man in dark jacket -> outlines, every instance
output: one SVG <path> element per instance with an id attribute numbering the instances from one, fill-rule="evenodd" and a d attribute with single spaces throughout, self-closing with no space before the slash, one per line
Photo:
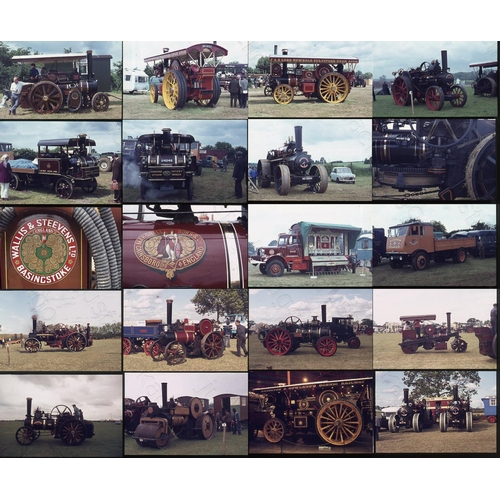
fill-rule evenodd
<path id="1" fill-rule="evenodd" d="M 241 151 L 237 151 L 235 155 L 235 164 L 233 172 L 233 178 L 235 182 L 235 195 L 237 199 L 241 199 L 243 195 L 242 190 L 242 183 L 245 173 L 247 169 L 247 165 Z"/>
<path id="2" fill-rule="evenodd" d="M 240 357 L 241 355 L 241 349 L 243 350 L 244 356 L 248 356 L 248 352 L 246 348 L 246 331 L 245 327 L 241 324 L 239 320 L 235 321 L 236 326 L 237 348 L 237 356 Z"/>
<path id="3" fill-rule="evenodd" d="M 232 418 L 232 433 L 234 436 L 237 432 L 239 436 L 240 434 L 241 436 L 241 423 L 239 414 L 234 407 L 232 410 L 233 413 Z"/>
<path id="4" fill-rule="evenodd" d="M 112 170 L 112 181 L 116 181 L 118 188 L 114 190 L 114 197 L 113 202 L 117 203 L 121 203 L 121 193 L 122 171 L 122 162 L 120 157 L 116 153 L 113 155 Z"/>
<path id="5" fill-rule="evenodd" d="M 238 107 L 239 105 L 239 93 L 240 89 L 239 87 L 239 83 L 236 77 L 233 77 L 229 83 L 228 89 L 230 93 L 230 107 Z"/>

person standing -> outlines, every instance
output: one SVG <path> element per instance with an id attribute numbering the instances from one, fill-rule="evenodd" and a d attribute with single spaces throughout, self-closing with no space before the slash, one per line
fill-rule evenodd
<path id="1" fill-rule="evenodd" d="M 245 175 L 246 169 L 247 171 L 246 163 L 243 157 L 243 153 L 241 151 L 237 151 L 235 155 L 235 164 L 233 172 L 233 178 L 235 182 L 235 195 L 237 199 L 241 199 L 243 197 L 242 182 Z"/>
<path id="2" fill-rule="evenodd" d="M 248 81 L 245 75 L 243 75 L 239 82 L 240 92 L 240 108 L 245 108 L 247 107 L 248 95 Z"/>
<path id="3" fill-rule="evenodd" d="M 241 423 L 239 414 L 234 407 L 232 410 L 233 413 L 232 418 L 232 433 L 234 436 L 237 432 L 239 436 L 240 434 L 241 436 Z"/>
<path id="4" fill-rule="evenodd" d="M 9 161 L 9 156 L 5 153 L 0 160 L 0 198 L 3 200 L 9 200 L 9 185 L 12 179 L 12 170 Z"/>
<path id="5" fill-rule="evenodd" d="M 23 84 L 19 82 L 19 78 L 17 76 L 13 78 L 13 82 L 10 87 L 11 95 L 11 100 L 12 106 L 9 111 L 9 115 L 16 115 L 16 110 L 20 103 L 20 97 L 21 91 Z"/>
<path id="6" fill-rule="evenodd" d="M 117 153 L 113 154 L 112 171 L 112 179 L 114 186 L 118 189 L 114 189 L 114 196 L 113 203 L 121 203 L 121 193 L 122 171 L 122 161 L 120 157 L 116 154 Z"/>
<path id="7" fill-rule="evenodd" d="M 218 161 L 217 157 L 218 156 L 214 155 L 212 157 L 212 165 L 213 171 L 217 171 L 218 165 L 217 161 Z"/>
<path id="8" fill-rule="evenodd" d="M 232 332 L 232 326 L 229 319 L 227 319 L 225 324 L 223 328 L 224 334 L 225 348 L 230 348 L 230 340 Z"/>
<path id="9" fill-rule="evenodd" d="M 238 79 L 235 77 L 233 77 L 230 82 L 228 88 L 228 89 L 230 93 L 230 107 L 237 107 L 239 100 L 239 93 L 240 89 Z"/>
<path id="10" fill-rule="evenodd" d="M 29 72 L 29 76 L 30 82 L 35 83 L 39 80 L 39 72 L 37 68 L 36 67 L 35 63 L 31 63 L 30 71 Z"/>
<path id="11" fill-rule="evenodd" d="M 492 335 L 497 333 L 497 303 L 493 304 L 493 307 L 490 313 L 491 331 Z"/>
<path id="12" fill-rule="evenodd" d="M 237 351 L 237 356 L 240 357 L 241 355 L 241 349 L 242 349 L 245 357 L 248 356 L 248 352 L 246 348 L 246 331 L 245 327 L 241 324 L 239 320 L 236 320 L 235 324 L 236 324 Z"/>

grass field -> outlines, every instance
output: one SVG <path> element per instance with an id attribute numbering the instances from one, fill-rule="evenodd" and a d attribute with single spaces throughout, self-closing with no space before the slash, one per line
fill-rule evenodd
<path id="1" fill-rule="evenodd" d="M 194 176 L 194 186 L 193 203 L 230 203 L 241 202 L 246 203 L 247 195 L 246 181 L 242 181 L 243 191 L 243 199 L 237 200 L 235 196 L 235 182 L 232 177 L 233 165 L 229 165 L 227 171 L 215 171 L 210 168 L 203 168 L 201 176 Z M 174 189 L 169 186 L 164 186 L 159 189 L 150 189 L 148 192 L 148 197 L 147 201 L 162 200 L 163 201 L 185 203 L 187 202 L 187 191 L 184 189 Z M 138 173 L 128 170 L 129 179 L 125 181 L 123 192 L 123 198 L 125 202 L 129 202 L 146 201 L 141 199 L 140 192 L 140 179 Z"/>
<path id="2" fill-rule="evenodd" d="M 249 89 L 248 114 L 250 118 L 260 118 L 264 117 L 281 118 L 327 118 L 356 117 L 361 118 L 363 117 L 372 118 L 372 87 L 368 86 L 364 88 L 360 87 L 352 88 L 349 94 L 343 102 L 335 104 L 329 104 L 315 98 L 307 98 L 303 96 L 296 96 L 289 104 L 283 105 L 277 104 L 272 96 L 264 96 L 264 88 Z"/>
<path id="3" fill-rule="evenodd" d="M 373 269 L 373 285 L 379 287 L 389 286 L 402 287 L 468 287 L 496 287 L 496 262 L 494 258 L 478 259 L 468 256 L 466 261 L 461 264 L 455 264 L 451 259 L 439 264 L 432 261 L 427 269 L 423 271 L 414 271 L 411 266 L 406 266 L 400 269 L 391 269 L 388 260 L 383 260 L 381 264 Z"/>
<path id="4" fill-rule="evenodd" d="M 102 371 L 116 372 L 121 371 L 122 347 L 121 338 L 111 339 L 95 340 L 93 345 L 79 352 L 71 352 L 66 349 L 56 349 L 45 346 L 36 353 L 28 353 L 18 344 L 11 344 L 10 349 L 10 366 L 8 362 L 7 348 L 0 349 L 0 371 L 16 372 L 25 371 L 69 371 L 73 372 Z"/>
<path id="5" fill-rule="evenodd" d="M 468 344 L 466 352 L 459 353 L 453 351 L 450 344 L 453 339 L 448 342 L 447 350 L 426 350 L 421 346 L 414 354 L 404 354 L 399 345 L 402 341 L 401 333 L 382 333 L 373 335 L 373 369 L 402 369 L 406 370 L 417 369 L 470 369 L 497 370 L 497 361 L 487 356 L 479 354 L 479 339 L 472 333 L 462 333 L 461 336 Z"/>
<path id="6" fill-rule="evenodd" d="M 395 117 L 402 118 L 419 118 L 423 117 L 442 118 L 450 118 L 493 117 L 497 115 L 498 98 L 489 98 L 474 96 L 471 88 L 467 88 L 467 95 L 468 99 L 466 104 L 462 108 L 452 107 L 449 102 L 445 102 L 441 111 L 430 111 L 425 104 L 414 101 L 414 114 L 411 106 L 397 106 L 394 102 L 392 95 L 386 96 L 376 96 L 376 100 L 373 104 L 373 116 L 376 118 L 391 118 Z"/>
<path id="7" fill-rule="evenodd" d="M 16 431 L 23 426 L 23 421 L 1 421 L 0 426 L 0 457 L 23 458 L 52 458 L 57 457 L 61 458 L 119 457 L 123 456 L 123 427 L 113 422 L 94 422 L 94 429 L 95 435 L 91 438 L 87 439 L 79 446 L 67 446 L 60 439 L 56 439 L 51 436 L 50 431 L 41 431 L 40 437 L 28 446 L 19 445 L 16 440 Z"/>
<path id="8" fill-rule="evenodd" d="M 397 433 L 391 433 L 387 430 L 381 431 L 379 435 L 380 439 L 375 444 L 376 453 L 496 453 L 497 432 L 495 424 L 491 424 L 484 420 L 473 420 L 472 432 L 454 428 L 448 428 L 447 432 L 441 433 L 437 424 L 416 434 L 413 430 L 401 430 Z"/>
<path id="9" fill-rule="evenodd" d="M 98 184 L 97 190 L 90 194 L 85 193 L 80 187 L 75 187 L 72 197 L 69 199 L 60 198 L 54 191 L 53 184 L 45 186 L 28 186 L 16 191 L 9 189 L 9 204 L 16 205 L 16 204 L 43 205 L 50 203 L 52 205 L 62 205 L 107 204 L 111 204 L 114 197 L 114 192 L 110 190 L 110 185 L 112 178 L 112 172 L 101 173 L 96 179 Z M 58 178 L 54 176 L 54 181 Z"/>
<path id="10" fill-rule="evenodd" d="M 298 185 L 291 188 L 289 194 L 285 196 L 281 196 L 277 194 L 274 188 L 274 183 L 268 188 L 258 188 L 258 192 L 254 190 L 250 189 L 248 195 L 249 201 L 265 201 L 294 202 L 309 201 L 313 202 L 364 201 L 372 201 L 372 185 L 371 168 L 361 162 L 354 162 L 352 170 L 357 175 L 355 184 L 341 183 L 336 183 L 331 181 L 330 176 L 332 164 L 326 166 L 329 180 L 327 190 L 323 193 L 315 193 L 310 190 L 309 186 L 305 185 Z M 350 166 L 351 163 L 335 164 L 335 166 Z"/>
<path id="11" fill-rule="evenodd" d="M 236 345 L 236 339 L 231 339 L 230 344 L 230 348 L 226 349 L 221 357 L 213 360 L 209 360 L 201 356 L 197 357 L 187 357 L 184 363 L 176 365 L 169 365 L 165 360 L 159 361 L 155 361 L 143 352 L 134 352 L 129 355 L 123 357 L 123 367 L 125 371 L 178 372 L 218 372 L 223 371 L 227 372 L 238 371 L 247 371 L 248 365 L 248 358 L 235 356 L 237 352 Z"/>
<path id="12" fill-rule="evenodd" d="M 248 455 L 248 432 L 246 428 L 242 428 L 242 435 L 232 435 L 232 433 L 226 433 L 225 440 L 225 453 L 224 446 L 223 432 L 216 432 L 213 438 L 208 440 L 195 438 L 191 439 L 181 439 L 174 437 L 168 445 L 162 449 L 147 447 L 142 447 L 136 443 L 132 435 L 125 435 L 124 445 L 125 451 L 125 455 L 152 456 L 194 456 L 198 457 L 209 456 L 220 456 L 224 455 L 235 456 L 244 456 Z"/>
<path id="13" fill-rule="evenodd" d="M 16 108 L 15 120 L 38 120 L 42 119 L 53 120 L 122 120 L 122 94 L 119 92 L 106 92 L 109 97 L 109 107 L 107 111 L 103 112 L 95 112 L 90 107 L 86 108 L 82 108 L 77 112 L 70 112 L 64 105 L 60 111 L 56 113 L 41 115 L 29 109 Z M 0 120 L 8 120 L 13 118 L 9 115 L 9 108 L 0 108 Z"/>
<path id="14" fill-rule="evenodd" d="M 295 351 L 284 356 L 275 356 L 269 353 L 265 346 L 261 343 L 256 334 L 249 336 L 249 366 L 251 370 L 333 370 L 371 370 L 373 366 L 372 353 L 373 337 L 365 335 L 359 337 L 361 344 L 358 349 L 351 349 L 344 343 L 340 343 L 335 354 L 330 357 L 323 357 L 309 344 L 305 344 L 301 346 Z"/>
<path id="15" fill-rule="evenodd" d="M 193 101 L 187 102 L 183 109 L 171 110 L 164 106 L 162 97 L 160 95 L 157 104 L 150 101 L 149 93 L 145 94 L 123 94 L 123 119 L 155 119 L 159 120 L 174 119 L 221 119 L 225 120 L 232 119 L 238 119 L 242 120 L 248 118 L 248 109 L 230 108 L 230 93 L 222 90 L 219 100 L 214 108 L 199 106 Z"/>
<path id="16" fill-rule="evenodd" d="M 359 268 L 355 274 L 344 271 L 337 275 L 320 275 L 315 278 L 311 278 L 309 274 L 303 274 L 297 271 L 286 272 L 280 277 L 272 277 L 262 274 L 257 267 L 249 264 L 248 275 L 248 279 L 249 287 L 279 287 L 286 288 L 315 287 L 319 288 L 326 287 L 331 288 L 354 287 L 372 287 L 372 274 L 367 270 L 362 274 Z"/>

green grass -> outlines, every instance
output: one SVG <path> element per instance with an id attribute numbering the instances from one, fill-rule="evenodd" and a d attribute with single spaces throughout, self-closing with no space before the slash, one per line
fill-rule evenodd
<path id="1" fill-rule="evenodd" d="M 406 266 L 400 269 L 391 269 L 388 260 L 383 260 L 381 264 L 373 269 L 373 286 L 418 287 L 430 286 L 435 287 L 496 287 L 496 262 L 495 258 L 481 259 L 475 259 L 469 256 L 463 264 L 455 264 L 451 259 L 439 264 L 432 261 L 427 269 L 423 271 L 414 271 L 411 266 Z"/>
<path id="2" fill-rule="evenodd" d="M 79 352 L 71 352 L 66 349 L 57 349 L 48 347 L 44 345 L 42 349 L 36 353 L 28 353 L 21 348 L 21 344 L 11 344 L 10 349 L 10 366 L 8 362 L 7 348 L 0 349 L 0 371 L 16 372 L 25 371 L 80 371 L 84 372 L 93 371 L 111 371 L 116 372 L 121 371 L 122 349 L 122 343 L 120 338 L 112 339 L 95 340 L 93 345 Z"/>
<path id="3" fill-rule="evenodd" d="M 27 447 L 18 444 L 15 437 L 17 429 L 23 426 L 23 421 L 1 421 L 0 426 L 0 456 L 15 458 L 47 458 L 52 457 L 77 458 L 100 457 L 121 457 L 123 453 L 123 444 L 122 440 L 123 430 L 122 425 L 117 425 L 113 422 L 94 422 L 94 429 L 95 435 L 91 438 L 86 440 L 79 446 L 67 446 L 62 441 L 51 436 L 50 431 L 41 431 L 40 437 Z"/>
<path id="4" fill-rule="evenodd" d="M 208 440 L 195 438 L 191 439 L 181 439 L 174 437 L 168 445 L 162 449 L 147 447 L 142 447 L 136 443 L 132 435 L 125 435 L 124 445 L 125 447 L 125 455 L 150 456 L 194 456 L 198 457 L 209 456 L 244 456 L 248 455 L 248 432 L 246 428 L 242 428 L 242 435 L 232 435 L 232 433 L 226 433 L 225 448 L 225 454 L 223 451 L 223 432 L 216 432 L 213 438 Z"/>
<path id="5" fill-rule="evenodd" d="M 430 111 L 425 104 L 414 100 L 414 114 L 411 106 L 397 106 L 394 102 L 392 95 L 386 96 L 376 96 L 376 100 L 373 104 L 373 116 L 377 118 L 391 118 L 395 117 L 402 118 L 417 118 L 422 117 L 443 118 L 448 118 L 493 117 L 497 114 L 498 98 L 490 98 L 474 96 L 472 89 L 467 89 L 468 101 L 462 108 L 453 107 L 449 102 L 445 102 L 441 111 Z"/>

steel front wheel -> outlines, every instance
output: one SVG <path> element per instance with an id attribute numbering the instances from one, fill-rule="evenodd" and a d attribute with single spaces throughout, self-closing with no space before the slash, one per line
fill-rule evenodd
<path id="1" fill-rule="evenodd" d="M 61 440 L 67 445 L 74 446 L 82 444 L 86 437 L 86 430 L 84 424 L 80 421 L 72 419 L 64 423 L 61 428 L 60 433 Z"/>
<path id="2" fill-rule="evenodd" d="M 287 84 L 280 84 L 275 88 L 273 93 L 273 97 L 276 103 L 284 105 L 289 104 L 293 100 L 294 94 L 293 90 L 291 86 Z"/>
<path id="3" fill-rule="evenodd" d="M 392 416 L 391 414 L 388 420 L 388 428 L 391 433 L 395 433 L 399 431 L 399 427 L 396 422 L 396 416 L 393 414 Z"/>
<path id="4" fill-rule="evenodd" d="M 274 183 L 276 192 L 281 196 L 285 196 L 289 193 L 291 185 L 290 171 L 287 165 L 281 164 L 276 167 L 275 172 L 275 176 Z"/>
<path id="5" fill-rule="evenodd" d="M 207 359 L 216 359 L 222 356 L 224 349 L 224 342 L 222 337 L 223 336 L 215 332 L 209 334 L 204 336 L 201 342 L 201 349 L 203 356 Z"/>
<path id="6" fill-rule="evenodd" d="M 266 421 L 263 428 L 263 432 L 266 439 L 268 441 L 271 443 L 277 443 L 282 440 L 285 434 L 285 426 L 281 419 L 273 418 Z"/>
<path id="7" fill-rule="evenodd" d="M 63 103 L 64 98 L 61 89 L 54 83 L 50 81 L 44 81 L 35 84 L 32 89 L 30 89 L 28 96 L 28 102 L 32 110 L 40 114 L 51 114 L 59 111 Z"/>
<path id="8" fill-rule="evenodd" d="M 420 415 L 419 413 L 415 413 L 413 416 L 412 421 L 412 425 L 414 432 L 421 432 L 423 427 L 422 426 Z"/>
<path id="9" fill-rule="evenodd" d="M 467 95 L 466 91 L 464 87 L 460 85 L 453 85 L 451 88 L 451 94 L 453 98 L 450 102 L 451 106 L 454 107 L 464 107 L 467 101 Z"/>
<path id="10" fill-rule="evenodd" d="M 186 359 L 186 350 L 184 345 L 178 342 L 174 341 L 169 343 L 166 347 L 164 352 L 164 356 L 166 360 L 169 365 L 177 365 L 183 363 Z"/>
<path id="11" fill-rule="evenodd" d="M 124 338 L 122 342 L 122 351 L 123 355 L 128 355 L 131 353 L 132 349 L 132 343 L 130 339 Z"/>
<path id="12" fill-rule="evenodd" d="M 393 99 L 396 105 L 401 106 L 409 106 L 411 103 L 411 96 L 410 92 L 412 88 L 411 80 L 405 76 L 398 76 L 394 81 L 392 91 Z"/>
<path id="13" fill-rule="evenodd" d="M 310 175 L 320 178 L 318 181 L 310 184 L 311 190 L 316 193 L 323 193 L 327 190 L 328 186 L 328 173 L 326 169 L 323 165 L 313 165 L 310 171 Z"/>
<path id="14" fill-rule="evenodd" d="M 67 199 L 71 198 L 73 193 L 74 189 L 72 182 L 68 179 L 64 177 L 60 177 L 55 183 L 54 188 L 55 192 L 60 198 Z"/>
<path id="15" fill-rule="evenodd" d="M 35 338 L 28 338 L 25 342 L 25 351 L 31 353 L 35 353 L 39 351 L 41 347 L 41 344 L 39 340 Z"/>
<path id="16" fill-rule="evenodd" d="M 326 74 L 319 80 L 317 93 L 322 101 L 328 103 L 340 103 L 344 101 L 349 93 L 350 87 L 346 78 L 341 73 L 329 73 L 331 74 Z"/>
<path id="17" fill-rule="evenodd" d="M 20 428 L 19 428 L 16 433 L 16 440 L 19 444 L 24 446 L 31 445 L 36 438 L 35 437 L 35 433 L 33 429 L 29 427 L 24 426 Z"/>
<path id="18" fill-rule="evenodd" d="M 354 349 L 355 349 L 359 348 L 361 343 L 359 338 L 356 336 L 352 336 L 354 337 L 350 337 L 347 342 L 349 348 Z"/>
<path id="19" fill-rule="evenodd" d="M 451 344 L 452 349 L 456 352 L 461 353 L 466 351 L 468 345 L 466 341 L 460 338 L 454 340 Z"/>
<path id="20" fill-rule="evenodd" d="M 479 79 L 476 85 L 476 91 L 477 95 L 484 97 L 496 97 L 498 89 L 495 80 L 489 77 L 484 77 Z"/>
<path id="21" fill-rule="evenodd" d="M 155 84 L 153 82 L 150 86 L 149 91 L 149 95 L 151 103 L 157 103 L 158 101 L 158 86 Z"/>
<path id="22" fill-rule="evenodd" d="M 92 178 L 92 179 L 87 181 L 86 183 L 81 185 L 81 189 L 86 193 L 90 194 L 96 191 L 98 184 L 96 178 Z"/>
<path id="23" fill-rule="evenodd" d="M 437 86 L 431 86 L 426 90 L 425 97 L 425 101 L 428 108 L 433 111 L 439 111 L 443 108 L 444 104 L 444 94 L 441 88 Z"/>
<path id="24" fill-rule="evenodd" d="M 83 97 L 81 91 L 77 88 L 73 88 L 75 89 L 71 89 L 68 95 L 67 100 L 67 106 L 69 111 L 71 112 L 75 112 L 79 111 L 82 105 L 83 101 Z"/>
<path id="25" fill-rule="evenodd" d="M 496 161 L 496 134 L 494 133 L 484 138 L 475 148 L 470 155 L 466 167 L 466 184 L 468 193 L 470 197 L 476 200 L 496 200 L 496 186 L 497 182 Z"/>
<path id="26" fill-rule="evenodd" d="M 164 359 L 164 349 L 160 341 L 158 340 L 151 344 L 150 351 L 150 355 L 154 361 L 160 361 Z"/>
<path id="27" fill-rule="evenodd" d="M 360 412 L 356 406 L 348 401 L 337 400 L 324 405 L 319 411 L 317 415 L 316 422 L 317 432 L 323 440 L 333 445 L 340 446 L 349 444 L 357 439 L 361 432 L 362 428 L 362 417 Z"/>
<path id="28" fill-rule="evenodd" d="M 107 110 L 109 106 L 109 98 L 106 94 L 102 92 L 97 92 L 92 98 L 91 104 L 92 108 L 95 112 L 102 112 L 107 111 Z"/>
<path id="29" fill-rule="evenodd" d="M 466 417 L 465 421 L 466 425 L 466 431 L 468 432 L 472 432 L 473 418 L 473 414 L 471 411 L 467 411 L 466 413 Z"/>
<path id="30" fill-rule="evenodd" d="M 280 328 L 275 328 L 268 333 L 265 340 L 266 347 L 272 355 L 281 356 L 286 355 L 290 350 L 292 346 L 292 340 L 291 336 L 289 332 Z"/>
<path id="31" fill-rule="evenodd" d="M 215 420 L 213 415 L 206 413 L 199 417 L 196 424 L 198 429 L 197 431 L 198 437 L 207 440 L 212 438 L 215 434 Z"/>
<path id="32" fill-rule="evenodd" d="M 147 355 L 145 356 L 150 356 L 151 354 L 151 348 L 155 342 L 155 341 L 151 339 L 144 341 L 143 347 L 144 353 Z"/>
<path id="33" fill-rule="evenodd" d="M 412 340 L 408 340 L 410 341 L 403 341 L 402 345 L 401 346 L 402 351 L 406 354 L 412 354 L 416 352 L 418 348 L 419 347 L 415 344 L 414 344 Z"/>
<path id="34" fill-rule="evenodd" d="M 326 336 L 320 338 L 316 344 L 316 349 L 318 353 L 322 356 L 327 357 L 334 355 L 337 349 L 337 343 L 333 338 Z"/>
<path id="35" fill-rule="evenodd" d="M 439 414 L 439 426 L 440 432 L 446 432 L 447 430 L 447 414 L 444 412 L 443 412 Z"/>
<path id="36" fill-rule="evenodd" d="M 187 101 L 187 86 L 185 78 L 181 71 L 177 70 L 171 70 L 173 71 L 168 71 L 164 78 L 162 85 L 162 95 L 165 106 L 169 109 L 182 109 Z"/>

